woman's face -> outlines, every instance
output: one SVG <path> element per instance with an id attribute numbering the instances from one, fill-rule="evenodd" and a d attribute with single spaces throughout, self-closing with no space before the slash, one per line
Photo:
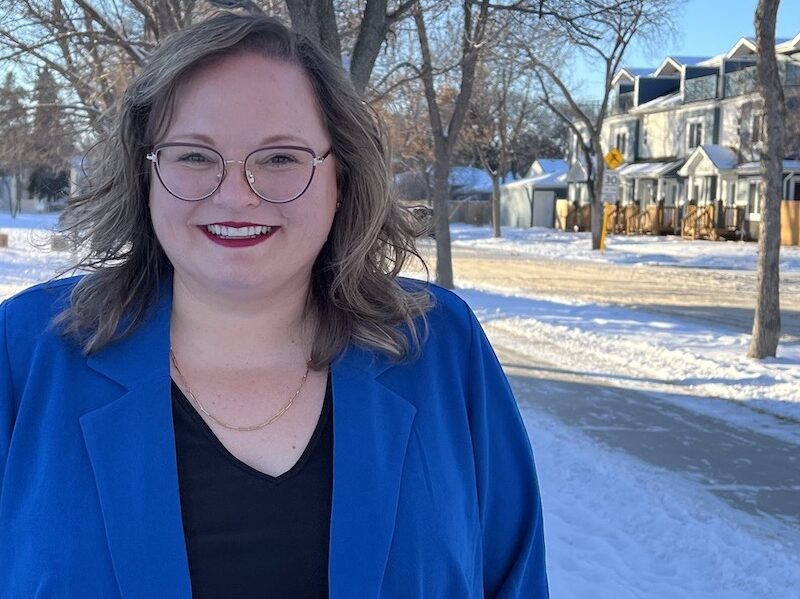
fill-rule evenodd
<path id="1" fill-rule="evenodd" d="M 209 198 L 192 202 L 178 199 L 165 189 L 152 164 L 150 200 L 150 211 L 155 232 L 174 269 L 176 281 L 194 293 L 220 295 L 244 299 L 295 297 L 302 301 L 308 288 L 312 266 L 330 231 L 336 208 L 337 194 L 334 159 L 331 154 L 315 170 L 311 184 L 299 198 L 282 205 L 264 201 L 249 187 L 242 162 L 228 162 L 223 183 Z M 255 54 L 244 54 L 224 58 L 198 70 L 178 89 L 171 125 L 159 143 L 198 144 L 216 149 L 227 161 L 241 161 L 255 149 L 267 146 L 300 146 L 309 148 L 319 157 L 332 147 L 309 81 L 300 68 Z M 187 184 L 202 177 L 210 155 L 186 152 L 184 148 L 169 157 Z M 250 166 L 262 185 L 280 180 L 290 156 L 267 153 Z M 166 163 L 163 152 L 159 159 L 163 171 Z"/>

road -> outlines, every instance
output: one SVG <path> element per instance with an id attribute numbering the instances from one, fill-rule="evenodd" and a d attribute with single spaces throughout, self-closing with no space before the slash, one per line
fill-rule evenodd
<path id="1" fill-rule="evenodd" d="M 601 263 L 544 259 L 521 255 L 488 252 L 484 249 L 453 247 L 454 275 L 457 283 L 459 277 L 480 282 L 488 289 L 519 289 L 542 298 L 567 298 L 596 303 L 618 305 L 713 323 L 736 332 L 751 332 L 756 290 L 756 275 L 754 271 L 718 270 L 678 267 L 615 265 Z M 800 273 L 795 272 L 781 275 L 781 306 L 783 341 L 792 342 L 800 341 Z M 422 251 L 433 273 L 435 263 L 431 246 L 425 246 Z"/>
<path id="2" fill-rule="evenodd" d="M 736 509 L 757 515 L 772 517 L 794 530 L 800 543 L 800 446 L 780 439 L 736 426 L 682 407 L 663 394 L 610 385 L 560 368 L 556 364 L 532 363 L 529 357 L 495 344 L 518 401 L 557 417 L 560 421 L 612 449 L 625 452 L 657 468 L 675 472 L 692 480 Z"/>
<path id="3" fill-rule="evenodd" d="M 658 468 L 670 470 L 687 477 L 740 511 L 771 517 L 792 529 L 800 542 L 800 445 L 783 440 L 681 407 L 678 394 L 637 390 L 635 379 L 615 385 L 585 372 L 565 369 L 559 356 L 558 339 L 544 340 L 548 346 L 523 355 L 510 348 L 519 347 L 506 331 L 493 331 L 492 322 L 484 323 L 508 374 L 519 400 L 547 413 L 610 448 L 623 451 Z M 708 323 L 737 332 L 751 331 L 756 280 L 754 272 L 649 266 L 645 268 L 493 254 L 482 249 L 454 247 L 453 251 L 455 278 L 476 282 L 490 291 L 515 290 L 543 299 L 569 298 L 595 303 L 617 305 Z M 800 343 L 800 273 L 790 273 L 782 278 L 782 299 L 783 343 Z M 800 438 L 800 423 L 782 420 L 778 425 L 791 428 L 795 439 Z"/>

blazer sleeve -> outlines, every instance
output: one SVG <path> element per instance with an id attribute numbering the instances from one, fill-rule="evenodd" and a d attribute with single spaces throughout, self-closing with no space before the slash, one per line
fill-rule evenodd
<path id="1" fill-rule="evenodd" d="M 532 451 L 526 430 L 509 384 L 495 354 L 477 320 L 470 310 L 471 338 L 468 368 L 469 417 L 474 446 L 483 547 L 484 591 L 486 597 L 505 599 L 517 598 L 540 599 L 549 597 L 545 563 L 542 510 Z"/>
<path id="2" fill-rule="evenodd" d="M 10 361 L 6 324 L 7 312 L 7 303 L 0 303 L 0 493 L 2 489 L 2 482 L 4 478 L 6 465 L 16 410 L 13 395 Z"/>

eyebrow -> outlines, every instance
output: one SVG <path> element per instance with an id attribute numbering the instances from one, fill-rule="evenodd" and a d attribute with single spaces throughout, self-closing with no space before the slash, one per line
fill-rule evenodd
<path id="1" fill-rule="evenodd" d="M 281 133 L 265 137 L 260 140 L 259 145 L 263 146 L 267 146 L 275 144 L 287 143 L 292 144 L 300 144 L 304 146 L 312 146 L 307 140 L 290 134 Z M 210 146 L 214 147 L 216 142 L 210 137 L 201 133 L 178 133 L 169 136 L 171 142 L 177 141 L 179 142 L 185 139 L 199 141 Z"/>

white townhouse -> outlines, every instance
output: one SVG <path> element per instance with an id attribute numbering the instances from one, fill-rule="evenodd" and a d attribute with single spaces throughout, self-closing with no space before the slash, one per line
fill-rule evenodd
<path id="1" fill-rule="evenodd" d="M 742 38 L 726 53 L 711 57 L 669 56 L 655 69 L 623 69 L 615 75 L 609 112 L 602 130 L 604 150 L 617 147 L 626 161 L 617 170 L 621 177 L 620 202 L 626 206 L 637 206 L 643 213 L 654 204 L 662 204 L 664 218 L 676 232 L 689 204 L 701 207 L 715 203 L 719 227 L 738 228 L 746 236 L 756 238 L 760 216 L 758 185 L 763 113 L 757 89 L 755 38 Z M 783 199 L 800 201 L 800 33 L 793 38 L 777 40 L 776 49 L 786 100 L 787 112 Z M 577 140 L 573 137 L 569 154 L 568 197 L 573 204 L 588 204 L 585 169 L 575 151 Z"/>

